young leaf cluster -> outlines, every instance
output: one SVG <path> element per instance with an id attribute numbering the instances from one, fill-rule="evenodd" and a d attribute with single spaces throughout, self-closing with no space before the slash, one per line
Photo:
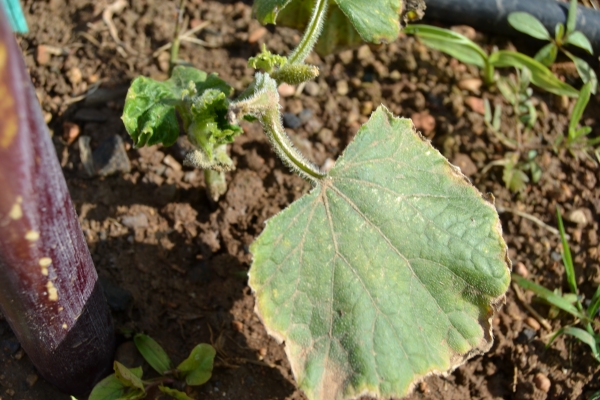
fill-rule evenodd
<path id="1" fill-rule="evenodd" d="M 569 314 L 575 318 L 574 322 L 570 325 L 562 327 L 552 334 L 547 347 L 560 335 L 566 335 L 574 337 L 589 347 L 595 359 L 600 363 L 600 330 L 596 331 L 600 325 L 595 319 L 600 308 L 600 285 L 596 290 L 594 294 L 585 307 L 582 295 L 579 292 L 576 282 L 575 270 L 569 246 L 567 241 L 562 216 L 557 208 L 558 225 L 563 249 L 562 258 L 565 269 L 565 276 L 570 293 L 562 294 L 558 290 L 552 291 L 514 273 L 512 275 L 512 280 L 524 288 L 531 291 L 550 305 Z"/>
<path id="2" fill-rule="evenodd" d="M 577 47 L 587 52 L 588 54 L 593 55 L 593 50 L 591 44 L 585 35 L 576 29 L 577 0 L 571 0 L 566 25 L 558 23 L 555 28 L 555 35 L 554 39 L 541 22 L 531 14 L 524 12 L 514 12 L 508 15 L 508 23 L 515 29 L 538 39 L 550 42 L 539 50 L 535 55 L 534 58 L 546 66 L 551 66 L 555 61 L 559 50 L 569 57 L 574 63 L 580 76 L 585 84 L 591 82 L 591 90 L 595 95 L 598 84 L 597 75 L 586 61 L 576 56 L 566 49 L 565 46 L 569 45 Z"/>
<path id="3" fill-rule="evenodd" d="M 161 143 L 166 146 L 174 145 L 180 133 L 178 117 L 181 119 L 184 131 L 190 140 L 198 149 L 186 158 L 190 164 L 198 163 L 200 167 L 207 169 L 224 170 L 230 169 L 233 164 L 225 153 L 217 149 L 232 142 L 234 137 L 242 133 L 241 127 L 229 122 L 227 117 L 229 102 L 227 98 L 232 93 L 232 88 L 214 74 L 208 74 L 194 68 L 179 66 L 174 68 L 171 78 L 163 82 L 140 76 L 132 82 L 127 95 L 122 118 L 126 129 L 132 138 L 136 147 Z"/>
<path id="4" fill-rule="evenodd" d="M 136 400 L 146 397 L 148 389 L 156 386 L 163 393 L 176 400 L 193 400 L 185 392 L 165 385 L 172 385 L 179 381 L 189 386 L 198 386 L 207 382 L 211 378 L 214 358 L 216 353 L 213 347 L 207 344 L 199 344 L 191 351 L 190 355 L 175 368 L 173 368 L 172 362 L 162 347 L 154 340 L 147 335 L 139 334 L 134 337 L 134 342 L 139 352 L 153 369 L 161 375 L 159 378 L 143 379 L 142 367 L 128 368 L 117 361 L 114 362 L 114 374 L 108 376 L 97 384 L 90 395 L 89 400 Z"/>

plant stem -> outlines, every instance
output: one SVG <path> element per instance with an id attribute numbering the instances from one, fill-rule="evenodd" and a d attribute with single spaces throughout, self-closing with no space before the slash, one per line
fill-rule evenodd
<path id="1" fill-rule="evenodd" d="M 227 189 L 227 185 L 225 175 L 223 171 L 217 171 L 209 169 L 204 169 L 204 175 L 206 187 L 207 194 L 210 200 L 211 200 L 215 203 L 217 203 L 220 197 L 225 193 Z"/>
<path id="2" fill-rule="evenodd" d="M 296 149 L 286 133 L 281 121 L 279 98 L 276 81 L 265 73 L 257 73 L 255 80 L 248 92 L 253 91 L 254 95 L 232 103 L 230 105 L 230 113 L 238 117 L 249 114 L 254 116 L 259 119 L 267 136 L 280 159 L 295 172 L 303 178 L 310 181 L 316 185 L 321 180 L 326 178 L 327 174 L 309 161 Z"/>
<path id="3" fill-rule="evenodd" d="M 170 50 L 169 71 L 169 77 L 171 74 L 173 69 L 177 62 L 179 49 L 180 45 L 180 34 L 183 17 L 183 12 L 184 14 L 186 0 L 180 0 L 178 9 L 178 13 L 172 45 Z"/>
<path id="4" fill-rule="evenodd" d="M 485 83 L 488 87 L 493 85 L 494 83 L 494 66 L 487 60 L 485 60 L 484 64 L 483 75 L 484 81 Z"/>
<path id="5" fill-rule="evenodd" d="M 296 149 L 287 135 L 281 121 L 279 106 L 268 110 L 259 117 L 265 131 L 269 139 L 280 159 L 302 177 L 316 184 L 328 175 L 309 161 Z"/>
<path id="6" fill-rule="evenodd" d="M 293 64 L 298 63 L 303 63 L 304 61 L 312 50 L 321 33 L 326 13 L 329 0 L 316 0 L 312 15 L 305 31 L 298 45 L 289 56 L 288 62 Z"/>

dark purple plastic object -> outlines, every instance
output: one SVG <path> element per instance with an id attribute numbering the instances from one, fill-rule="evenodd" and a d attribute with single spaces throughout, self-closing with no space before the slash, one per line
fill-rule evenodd
<path id="1" fill-rule="evenodd" d="M 18 46 L 0 5 L 0 309 L 26 352 L 42 376 L 63 391 L 76 396 L 86 396 L 98 380 L 110 373 L 115 343 L 111 315 L 97 279 L 97 274 L 84 238 L 46 125 Z"/>

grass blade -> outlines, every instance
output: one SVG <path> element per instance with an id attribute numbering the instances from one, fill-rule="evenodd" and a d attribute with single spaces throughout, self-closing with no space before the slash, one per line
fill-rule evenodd
<path id="1" fill-rule="evenodd" d="M 575 306 L 560 296 L 545 288 L 518 275 L 513 273 L 512 276 L 513 281 L 515 282 L 525 289 L 529 290 L 547 302 L 556 307 L 572 315 L 577 318 L 585 320 L 588 318 L 580 312 Z"/>
<path id="2" fill-rule="evenodd" d="M 570 249 L 566 237 L 562 217 L 557 206 L 557 212 L 558 226 L 563 247 L 563 251 L 561 252 L 568 284 L 570 289 L 573 294 L 578 294 L 578 291 L 576 283 L 576 279 Z"/>
<path id="3" fill-rule="evenodd" d="M 558 330 L 553 336 L 548 344 L 549 345 L 559 336 L 562 334 L 569 335 L 574 337 L 583 343 L 588 345 L 591 349 L 594 356 L 597 360 L 600 360 L 600 352 L 597 345 L 595 338 L 591 334 L 584 330 L 580 328 L 568 326 Z"/>
<path id="4" fill-rule="evenodd" d="M 462 35 L 450 30 L 421 24 L 409 24 L 404 30 L 405 33 L 415 35 L 427 46 L 443 52 L 455 58 L 464 63 L 475 65 L 480 68 L 484 68 L 488 57 L 484 50 L 474 42 Z"/>

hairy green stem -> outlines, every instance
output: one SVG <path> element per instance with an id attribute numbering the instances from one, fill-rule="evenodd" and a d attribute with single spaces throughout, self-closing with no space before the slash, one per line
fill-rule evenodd
<path id="1" fill-rule="evenodd" d="M 178 11 L 177 19 L 175 29 L 173 40 L 170 52 L 169 67 L 169 77 L 172 73 L 172 71 L 177 62 L 179 49 L 180 45 L 180 35 L 181 27 L 186 0 L 180 0 Z"/>
<path id="2" fill-rule="evenodd" d="M 206 187 L 207 194 L 210 199 L 216 203 L 222 195 L 227 191 L 227 185 L 225 175 L 223 171 L 217 171 L 209 169 L 204 169 L 204 175 Z"/>
<path id="3" fill-rule="evenodd" d="M 312 50 L 318 39 L 321 33 L 327 10 L 328 2 L 330 0 L 316 0 L 315 5 L 310 20 L 298 46 L 293 51 L 288 58 L 288 62 L 293 64 L 298 63 L 303 63 Z"/>
<path id="4" fill-rule="evenodd" d="M 249 89 L 255 93 L 251 96 L 246 95 L 242 100 L 230 103 L 230 112 L 232 117 L 238 118 L 249 114 L 255 116 L 260 121 L 267 136 L 280 159 L 295 172 L 303 178 L 317 184 L 328 175 L 305 158 L 295 147 L 286 133 L 281 120 L 279 97 L 276 81 L 265 73 L 257 73 L 254 83 Z"/>
<path id="5" fill-rule="evenodd" d="M 308 160 L 296 149 L 287 135 L 281 121 L 279 107 L 273 107 L 258 117 L 267 136 L 272 144 L 281 160 L 302 177 L 316 184 L 328 175 Z"/>

